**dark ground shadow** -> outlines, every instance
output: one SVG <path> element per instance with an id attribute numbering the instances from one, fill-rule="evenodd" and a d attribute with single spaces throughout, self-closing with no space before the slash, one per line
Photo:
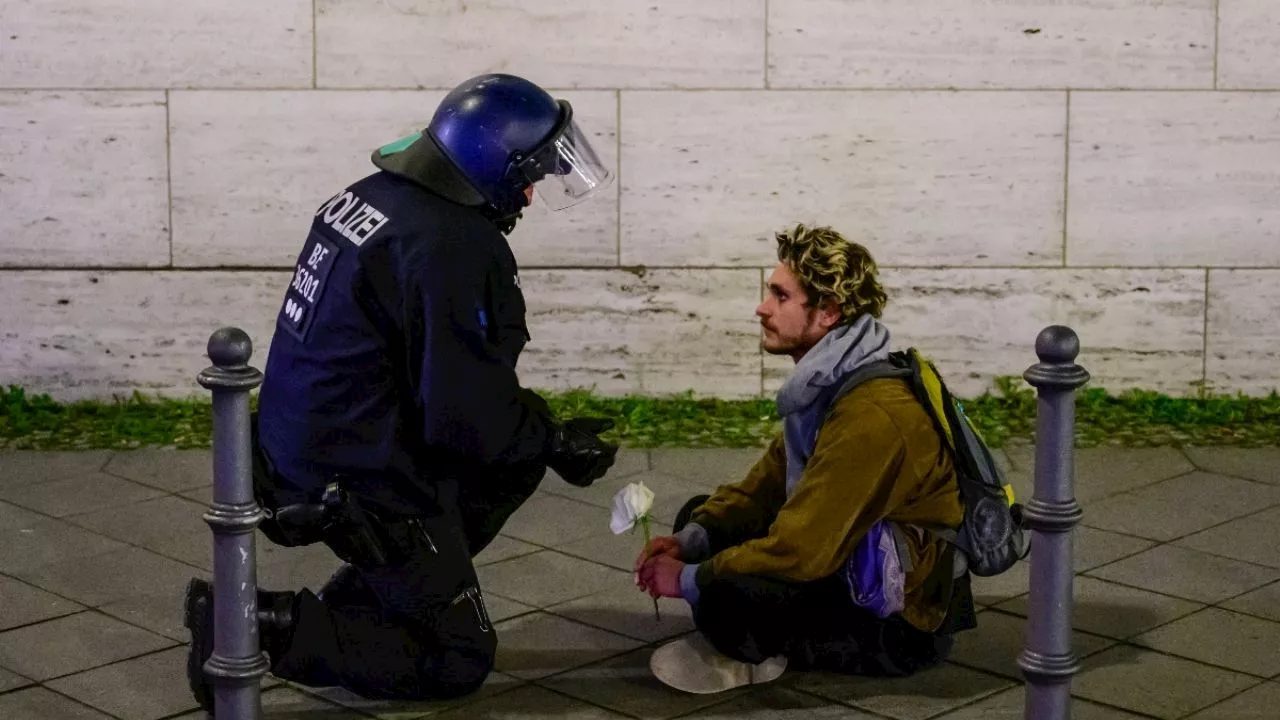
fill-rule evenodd
<path id="1" fill-rule="evenodd" d="M 1073 607 L 1073 618 L 1070 650 L 1081 664 L 1081 670 L 1127 663 L 1133 660 L 1129 654 L 1112 651 L 1116 646 L 1124 645 L 1124 640 L 1173 620 L 1171 616 L 1164 615 L 1149 607 L 1125 603 L 1102 601 L 1077 601 Z M 1028 645 L 1029 619 L 1025 615 L 1027 607 L 1024 602 L 1001 609 L 990 608 L 978 614 L 978 628 L 958 634 L 950 659 L 953 663 L 1022 682 L 1024 678 L 1016 660 Z"/>
<path id="2" fill-rule="evenodd" d="M 959 634 L 949 661 L 904 678 L 849 675 L 825 671 L 788 671 L 779 682 L 749 689 L 749 696 L 722 706 L 726 712 L 766 709 L 778 712 L 816 708 L 823 703 L 813 696 L 838 703 L 885 708 L 907 706 L 929 708 L 967 704 L 1024 684 L 1017 660 L 1026 645 L 1027 618 L 1006 610 L 987 609 L 979 614 L 979 628 Z M 661 689 L 650 677 L 647 660 L 653 648 L 694 630 L 690 619 L 665 612 L 659 624 L 650 613 L 602 608 L 583 610 L 582 622 L 601 622 L 629 629 L 629 635 L 648 635 L 637 629 L 650 628 L 659 638 L 630 637 L 632 641 L 595 647 L 564 647 L 549 639 L 546 647 L 515 647 L 499 638 L 499 671 L 560 676 L 553 681 L 577 686 L 634 684 Z M 1139 654 L 1147 651 L 1098 633 L 1131 637 L 1174 619 L 1145 606 L 1110 602 L 1083 601 L 1074 604 L 1077 627 L 1072 637 L 1072 650 L 1081 664 L 1081 672 L 1139 663 Z M 362 717 L 360 713 L 340 707 L 322 708 L 307 701 L 264 708 L 264 717 L 273 720 Z M 581 671 L 568 678 L 561 674 L 571 667 Z M 548 683 L 549 676 L 532 682 Z M 586 669 L 601 668 L 599 674 Z"/>

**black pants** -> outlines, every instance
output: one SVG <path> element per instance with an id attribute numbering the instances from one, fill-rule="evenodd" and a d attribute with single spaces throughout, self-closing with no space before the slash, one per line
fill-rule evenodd
<path id="1" fill-rule="evenodd" d="M 939 636 L 916 629 L 897 614 L 883 619 L 854 604 L 845 581 L 837 575 L 806 583 L 788 582 L 759 576 L 729 575 L 716 577 L 702 591 L 693 612 L 695 625 L 718 651 L 741 662 L 758 663 L 770 657 L 785 655 L 790 668 L 820 670 L 846 674 L 904 676 L 939 662 L 949 654 L 953 642 L 949 636 Z M 693 510 L 707 499 L 706 495 L 692 498 L 677 516 L 674 531 L 678 531 L 688 523 Z"/>
<path id="2" fill-rule="evenodd" d="M 441 488 L 437 510 L 416 518 L 420 526 L 402 534 L 406 556 L 382 566 L 344 566 L 318 594 L 305 589 L 297 594 L 292 637 L 278 658 L 272 658 L 272 675 L 312 687 L 340 686 L 366 698 L 397 699 L 440 699 L 464 695 L 478 689 L 493 667 L 497 638 L 483 603 L 472 558 L 491 542 L 508 518 L 533 494 L 546 471 L 540 466 L 506 474 L 472 479 L 465 486 Z"/>

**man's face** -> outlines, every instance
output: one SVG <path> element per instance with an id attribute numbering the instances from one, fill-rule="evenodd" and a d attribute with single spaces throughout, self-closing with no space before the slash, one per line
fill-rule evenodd
<path id="1" fill-rule="evenodd" d="M 775 355 L 791 355 L 796 362 L 810 349 L 827 334 L 839 319 L 839 313 L 829 307 L 819 308 L 807 306 L 808 298 L 788 264 L 779 262 L 768 279 L 765 300 L 755 309 L 762 326 L 762 345 L 765 351 Z"/>

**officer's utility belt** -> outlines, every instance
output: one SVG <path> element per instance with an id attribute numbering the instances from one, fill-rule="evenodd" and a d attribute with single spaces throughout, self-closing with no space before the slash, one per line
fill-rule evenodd
<path id="1" fill-rule="evenodd" d="M 318 504 L 301 503 L 285 505 L 269 511 L 261 527 L 271 541 L 287 547 L 302 546 L 324 541 L 342 559 L 361 569 L 402 563 L 415 550 L 425 546 L 434 552 L 434 543 L 419 520 L 405 517 L 382 518 L 362 505 L 359 499 L 348 492 L 337 482 L 330 482 Z"/>

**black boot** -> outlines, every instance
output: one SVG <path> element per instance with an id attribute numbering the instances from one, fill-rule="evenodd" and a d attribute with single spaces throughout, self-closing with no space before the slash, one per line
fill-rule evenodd
<path id="1" fill-rule="evenodd" d="M 214 685 L 204 672 L 204 666 L 214 651 L 213 590 L 211 583 L 194 577 L 187 586 L 184 608 L 184 626 L 191 631 L 191 642 L 188 653 L 187 672 L 189 687 L 195 700 L 205 712 L 214 713 Z M 257 594 L 259 633 L 262 648 L 273 662 L 286 650 L 291 639 L 296 616 L 293 610 L 296 592 L 270 592 L 259 590 Z"/>
<path id="2" fill-rule="evenodd" d="M 189 648 L 187 662 L 187 678 L 192 695 L 201 708 L 210 714 L 214 713 L 214 687 L 204 672 L 203 666 L 214 650 L 213 625 L 213 607 L 210 583 L 194 577 L 187 586 L 184 607 L 184 626 L 191 631 L 191 642 Z"/>
<path id="3" fill-rule="evenodd" d="M 272 592 L 258 591 L 258 615 L 261 649 L 266 652 L 270 663 L 273 667 L 288 649 L 292 641 L 293 633 L 297 620 L 296 606 L 297 592 Z"/>

